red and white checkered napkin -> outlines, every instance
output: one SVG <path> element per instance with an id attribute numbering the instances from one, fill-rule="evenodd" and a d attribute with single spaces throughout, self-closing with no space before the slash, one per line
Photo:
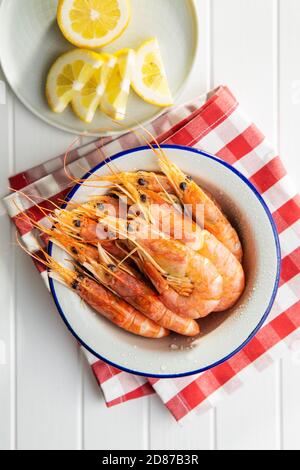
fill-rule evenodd
<path id="1" fill-rule="evenodd" d="M 293 350 L 300 342 L 300 199 L 283 166 L 279 157 L 256 126 L 245 117 L 238 102 L 226 87 L 220 87 L 203 100 L 198 100 L 189 105 L 170 111 L 149 126 L 152 133 L 159 137 L 160 142 L 196 147 L 218 156 L 234 166 L 250 179 L 263 196 L 273 214 L 280 236 L 282 251 L 282 270 L 280 286 L 276 301 L 266 324 L 249 344 L 240 352 L 225 363 L 206 372 L 186 378 L 168 379 L 148 379 L 132 375 L 118 370 L 104 363 L 85 351 L 98 381 L 103 391 L 108 407 L 130 400 L 145 396 L 156 392 L 177 420 L 182 421 L 193 413 L 199 414 L 212 407 L 220 396 L 231 394 L 244 383 L 246 373 L 261 371 L 270 365 L 278 355 L 287 350 Z M 43 165 L 11 178 L 10 183 L 13 188 L 21 189 L 31 196 L 35 194 L 41 198 L 43 207 L 50 207 L 46 199 L 59 200 L 68 192 L 68 182 L 63 169 L 63 158 L 59 157 Z M 100 141 L 73 151 L 71 155 L 72 162 L 68 169 L 80 177 L 80 167 L 91 167 L 99 162 L 99 149 L 103 157 L 110 156 L 122 150 L 144 144 L 136 135 L 131 133 L 113 141 Z M 32 251 L 37 248 L 34 232 L 30 226 L 21 220 L 13 200 L 15 196 L 11 195 L 6 198 L 6 203 L 12 218 L 21 233 L 24 242 Z M 37 220 L 42 218 L 41 212 L 35 208 L 30 208 L 27 199 L 19 196 L 17 206 L 29 211 Z"/>

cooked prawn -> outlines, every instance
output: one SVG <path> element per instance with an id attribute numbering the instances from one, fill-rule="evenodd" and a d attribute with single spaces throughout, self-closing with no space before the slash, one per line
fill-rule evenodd
<path id="1" fill-rule="evenodd" d="M 101 285 L 83 272 L 79 272 L 71 270 L 61 265 L 45 252 L 43 252 L 45 259 L 35 256 L 22 247 L 31 256 L 42 263 L 50 269 L 50 276 L 64 284 L 78 294 L 83 301 L 84 301 L 98 313 L 106 318 L 119 327 L 131 333 L 148 338 L 161 338 L 169 335 L 169 331 L 155 323 Z"/>

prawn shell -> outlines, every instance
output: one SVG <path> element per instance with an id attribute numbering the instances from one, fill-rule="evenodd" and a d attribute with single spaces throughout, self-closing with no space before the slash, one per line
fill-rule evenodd
<path id="1" fill-rule="evenodd" d="M 114 276 L 107 275 L 107 281 L 109 286 L 128 303 L 136 308 L 146 316 L 165 328 L 186 336 L 197 336 L 200 332 L 200 327 L 193 319 L 183 318 L 170 310 L 160 301 L 157 295 L 142 281 L 120 270 L 118 270 Z"/>
<path id="2" fill-rule="evenodd" d="M 168 331 L 143 315 L 125 302 L 94 281 L 88 278 L 84 278 L 78 285 L 78 293 L 83 300 L 96 311 L 121 328 L 127 331 L 137 335 L 149 338 L 162 338 L 169 335 Z"/>

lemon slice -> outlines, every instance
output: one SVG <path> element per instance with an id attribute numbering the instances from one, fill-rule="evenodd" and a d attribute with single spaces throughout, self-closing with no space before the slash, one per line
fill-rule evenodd
<path id="1" fill-rule="evenodd" d="M 100 106 L 103 112 L 113 119 L 121 121 L 125 119 L 128 100 L 129 96 L 130 88 L 135 62 L 135 52 L 131 49 L 124 49 L 115 54 L 117 60 L 111 74 L 101 101 Z"/>
<path id="2" fill-rule="evenodd" d="M 57 14 L 58 23 L 61 30 L 66 39 L 76 46 L 86 48 L 100 48 L 110 43 L 122 34 L 128 25 L 131 15 L 131 11 L 130 0 L 59 0 Z"/>
<path id="3" fill-rule="evenodd" d="M 151 104 L 163 107 L 170 106 L 173 104 L 173 99 L 170 91 L 166 74 L 159 46 L 157 39 L 154 38 L 143 43 L 136 53 L 136 63 L 133 75 L 132 85 L 136 93 L 145 101 Z"/>
<path id="4" fill-rule="evenodd" d="M 72 101 L 72 106 L 75 113 L 78 117 L 87 123 L 91 123 L 95 115 L 97 109 L 100 104 L 101 99 L 105 91 L 106 87 L 117 61 L 117 60 L 113 55 L 103 54 L 105 61 L 101 68 L 96 70 L 81 91 L 81 92 L 75 95 Z"/>
<path id="5" fill-rule="evenodd" d="M 50 69 L 47 79 L 46 86 L 46 97 L 51 108 L 54 112 L 59 113 L 63 112 L 75 95 L 82 91 L 83 88 L 95 71 L 96 69 L 100 68 L 104 61 L 101 55 L 93 52 L 79 49 L 76 49 L 59 57 Z"/>

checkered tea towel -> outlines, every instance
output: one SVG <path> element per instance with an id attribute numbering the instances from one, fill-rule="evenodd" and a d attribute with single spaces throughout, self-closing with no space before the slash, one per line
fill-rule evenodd
<path id="1" fill-rule="evenodd" d="M 189 104 L 169 111 L 150 125 L 149 130 L 163 143 L 192 146 L 218 156 L 242 172 L 257 188 L 270 208 L 279 232 L 282 251 L 282 270 L 279 291 L 272 311 L 265 325 L 251 342 L 240 352 L 226 362 L 206 372 L 185 378 L 169 379 L 149 379 L 129 374 L 104 363 L 84 350 L 109 407 L 156 392 L 178 422 L 183 422 L 193 414 L 202 413 L 212 407 L 220 397 L 231 394 L 246 381 L 246 374 L 254 374 L 266 368 L 285 352 L 300 346 L 300 199 L 278 155 L 254 123 L 245 116 L 239 103 L 227 87 L 220 87 L 208 95 Z M 63 155 L 44 164 L 12 177 L 9 182 L 12 188 L 21 190 L 31 196 L 36 195 L 36 199 L 42 207 L 50 208 L 49 200 L 57 203 L 71 190 L 63 166 Z M 76 177 L 81 177 L 82 167 L 91 168 L 98 163 L 100 158 L 106 158 L 126 149 L 144 145 L 144 140 L 132 132 L 116 139 L 102 139 L 72 151 L 69 156 L 68 170 Z M 36 207 L 32 207 L 26 198 L 19 196 L 17 206 L 12 202 L 16 196 L 12 194 L 4 199 L 12 220 L 16 225 L 26 246 L 33 251 L 37 249 L 36 239 L 31 226 L 25 223 L 19 212 L 28 212 L 38 221 L 44 216 Z M 39 266 L 42 275 L 46 278 L 45 270 Z"/>

